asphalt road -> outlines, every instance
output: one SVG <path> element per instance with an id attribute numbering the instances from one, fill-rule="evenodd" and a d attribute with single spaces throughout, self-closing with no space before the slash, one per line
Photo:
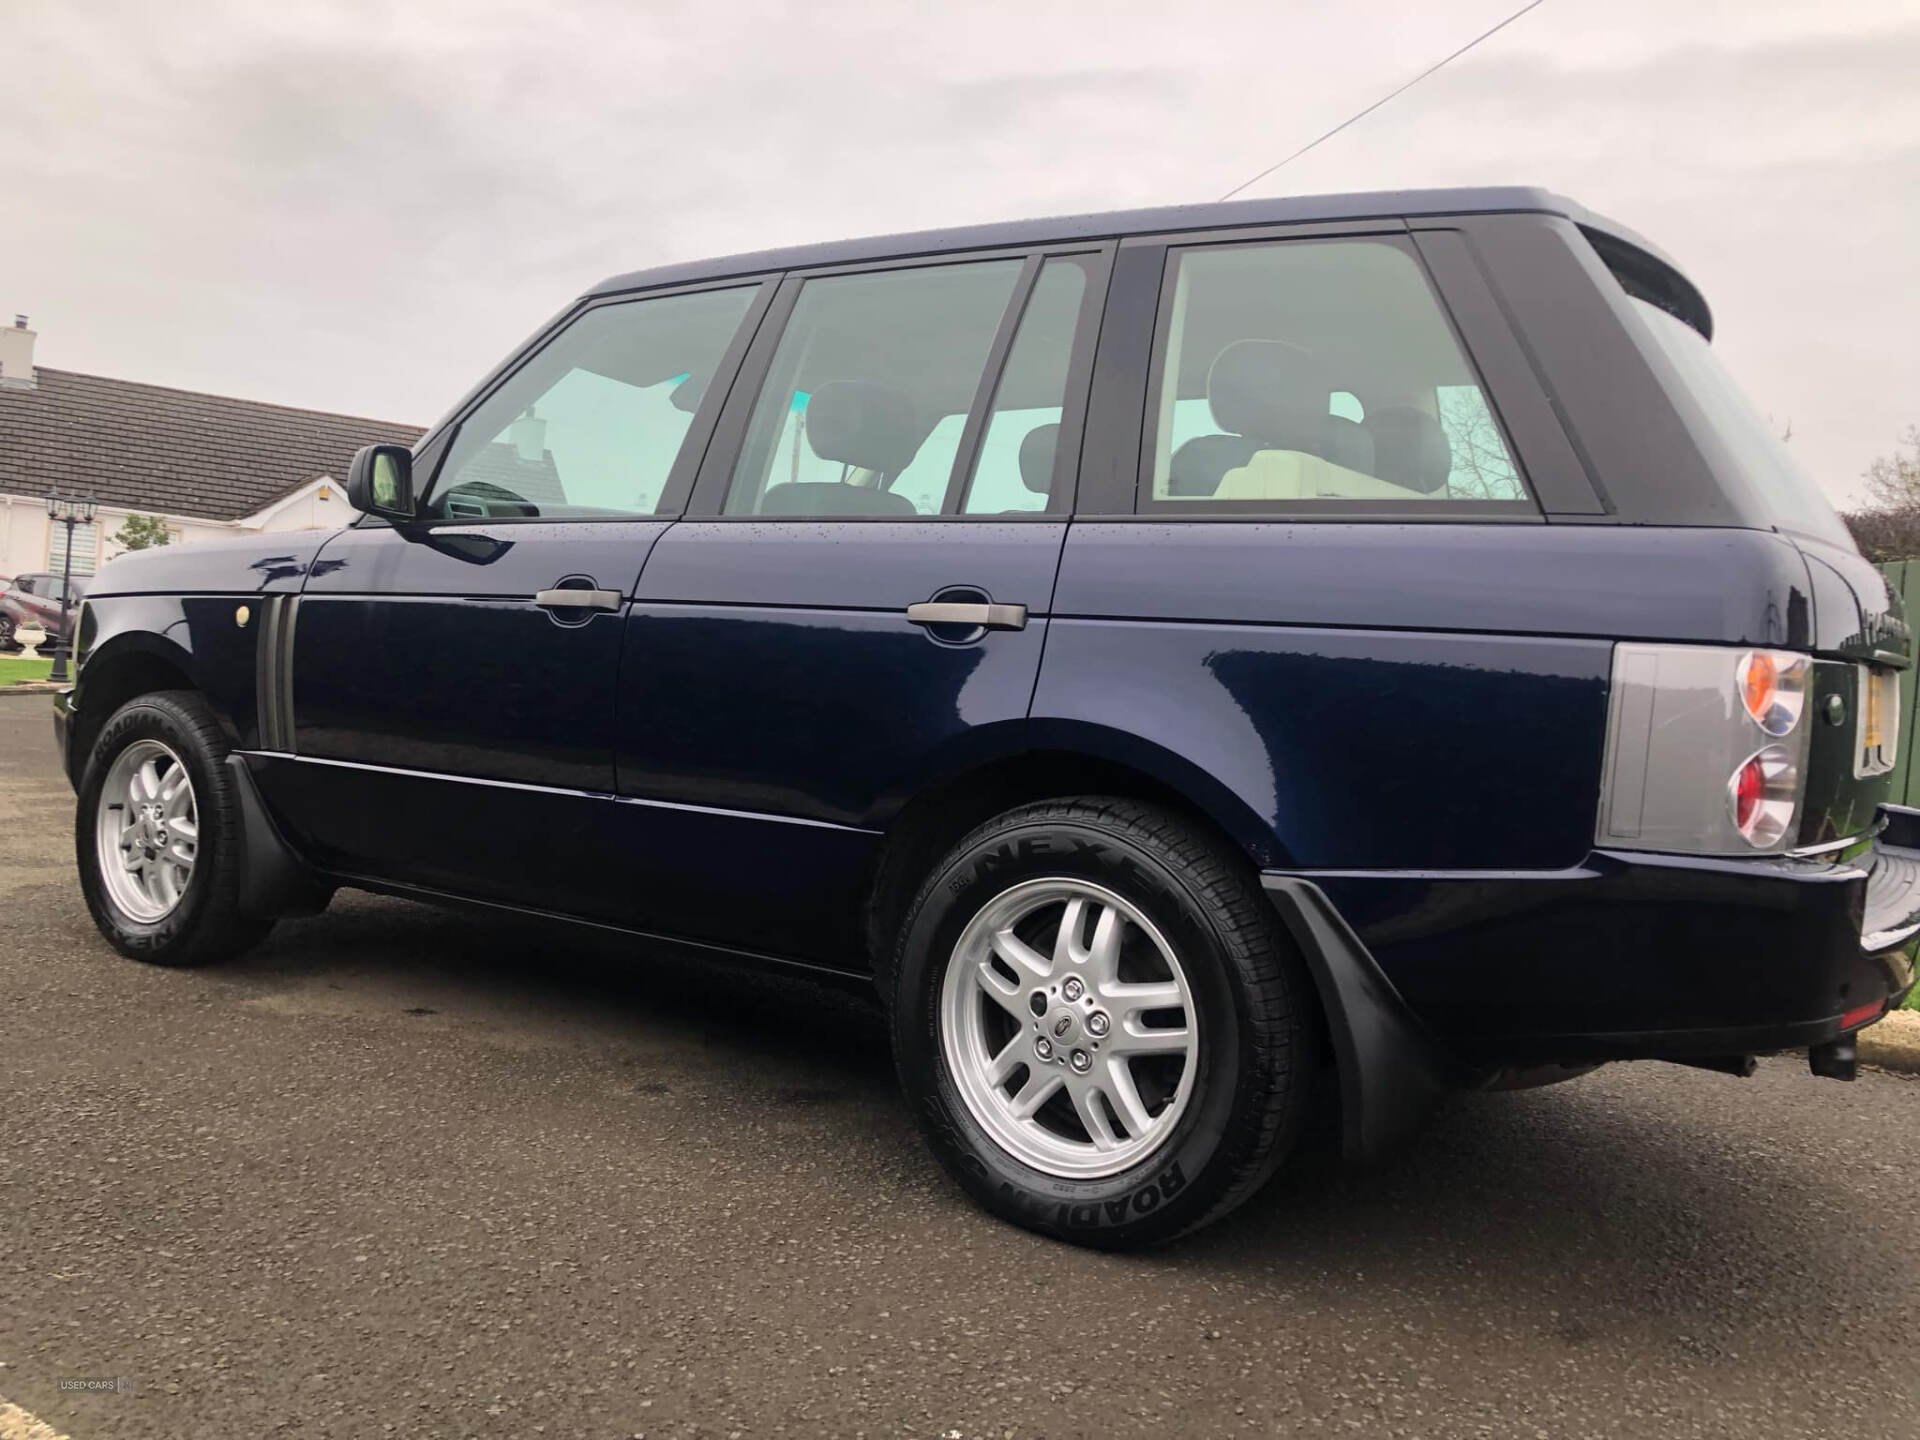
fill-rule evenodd
<path id="1" fill-rule="evenodd" d="M 351 894 L 227 969 L 170 973 L 117 958 L 93 932 L 72 880 L 69 793 L 55 771 L 44 701 L 0 698 L 0 1394 L 76 1440 L 298 1436 L 1018 1436 L 1233 1435 L 1902 1437 L 1920 1434 L 1920 1085 L 1883 1074 L 1840 1086 L 1777 1058 L 1749 1082 L 1657 1064 L 1614 1068 L 1549 1091 L 1459 1098 L 1402 1161 L 1366 1175 L 1312 1155 L 1232 1219 L 1173 1249 L 1134 1258 L 1084 1253 L 1007 1228 L 972 1209 L 924 1152 L 896 1095 L 879 1019 L 854 999 L 804 985 L 691 969 L 618 948 Z M 133 1377 L 131 1395 L 59 1392 L 62 1377 Z"/>

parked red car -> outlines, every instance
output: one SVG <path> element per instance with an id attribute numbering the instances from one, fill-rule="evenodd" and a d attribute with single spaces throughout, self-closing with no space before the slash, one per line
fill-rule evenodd
<path id="1" fill-rule="evenodd" d="M 66 604 L 64 626 L 69 628 L 77 618 L 87 585 L 87 577 L 76 577 L 64 583 L 61 576 L 47 573 L 29 573 L 10 579 L 0 576 L 0 651 L 11 651 L 18 643 L 15 631 L 24 626 L 37 625 L 44 629 L 50 641 L 64 637 L 62 606 L 63 586 L 70 583 L 71 595 Z"/>

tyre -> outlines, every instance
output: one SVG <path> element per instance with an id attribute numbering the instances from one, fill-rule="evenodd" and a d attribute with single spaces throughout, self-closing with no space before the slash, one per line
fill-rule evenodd
<path id="1" fill-rule="evenodd" d="M 10 652 L 17 648 L 22 648 L 17 645 L 15 633 L 15 623 L 12 617 L 4 614 L 0 614 L 0 652 Z"/>
<path id="2" fill-rule="evenodd" d="M 272 924 L 243 916 L 239 909 L 242 821 L 232 780 L 224 762 L 231 746 L 204 700 L 191 690 L 143 694 L 123 706 L 105 722 L 90 755 L 78 794 L 74 842 L 83 895 L 100 933 L 123 955 L 157 964 L 184 966 L 224 960 L 258 943 Z"/>
<path id="3" fill-rule="evenodd" d="M 908 912 L 893 965 L 891 1022 L 897 1067 L 919 1124 L 946 1169 L 987 1209 L 1017 1224 L 1076 1243 L 1118 1250 L 1164 1242 L 1220 1217 L 1258 1189 L 1294 1142 L 1306 1113 L 1321 1027 L 1310 978 L 1244 860 L 1165 810 L 1135 801 L 1091 798 L 1037 803 L 1003 814 L 969 834 L 934 868 Z"/>

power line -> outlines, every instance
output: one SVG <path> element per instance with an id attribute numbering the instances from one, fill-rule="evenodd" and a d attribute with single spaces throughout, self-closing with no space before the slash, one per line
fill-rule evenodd
<path id="1" fill-rule="evenodd" d="M 1279 161 L 1226 192 L 1218 198 L 1223 201 L 1267 177 L 1380 108 L 1542 4 L 1545 0 L 1531 0 L 1523 6 L 1492 27 L 1395 89 Z"/>

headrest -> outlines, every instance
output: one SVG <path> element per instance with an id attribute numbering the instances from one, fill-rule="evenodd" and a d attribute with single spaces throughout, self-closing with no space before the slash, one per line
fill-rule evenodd
<path id="1" fill-rule="evenodd" d="M 1257 443 L 1242 436 L 1215 434 L 1194 437 L 1181 444 L 1170 457 L 1168 491 L 1169 497 L 1212 497 L 1228 471 L 1246 465 L 1258 448 Z"/>
<path id="2" fill-rule="evenodd" d="M 911 462 L 926 434 L 917 420 L 912 399 L 902 391 L 869 381 L 835 381 L 822 384 L 812 392 L 806 407 L 806 433 L 813 452 L 822 459 L 873 470 L 892 480 Z"/>
<path id="3" fill-rule="evenodd" d="M 1049 495 L 1053 479 L 1056 449 L 1060 427 L 1059 423 L 1049 423 L 1034 427 L 1021 442 L 1018 460 L 1022 480 L 1028 491 L 1041 495 Z"/>
<path id="4" fill-rule="evenodd" d="M 688 373 L 669 395 L 670 404 L 677 410 L 690 414 L 696 412 L 704 395 L 707 382 L 706 377 L 696 373 Z"/>
<path id="5" fill-rule="evenodd" d="M 1374 438 L 1374 472 L 1378 477 L 1425 494 L 1436 492 L 1446 486 L 1452 466 L 1451 444 L 1441 424 L 1432 416 L 1412 406 L 1385 406 L 1369 413 L 1364 425 Z"/>
<path id="6" fill-rule="evenodd" d="M 1318 436 L 1322 428 L 1319 422 L 1327 416 L 1331 387 L 1318 361 L 1309 351 L 1287 342 L 1249 339 L 1232 342 L 1217 355 L 1208 374 L 1207 395 L 1214 422 L 1224 431 L 1261 440 L 1276 448 L 1312 448 L 1301 443 L 1303 434 Z"/>

